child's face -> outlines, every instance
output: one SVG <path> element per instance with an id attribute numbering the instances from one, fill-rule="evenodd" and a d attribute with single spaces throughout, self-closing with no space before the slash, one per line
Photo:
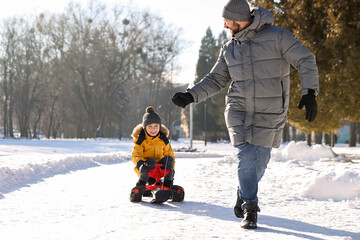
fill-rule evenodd
<path id="1" fill-rule="evenodd" d="M 156 123 L 148 125 L 146 127 L 146 131 L 149 135 L 154 137 L 155 136 L 159 133 L 160 129 L 160 125 L 158 124 L 154 124 Z"/>

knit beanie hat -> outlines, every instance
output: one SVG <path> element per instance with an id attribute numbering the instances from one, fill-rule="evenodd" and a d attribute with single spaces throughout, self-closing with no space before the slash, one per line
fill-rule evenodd
<path id="1" fill-rule="evenodd" d="M 151 124 L 156 123 L 160 125 L 161 127 L 161 120 L 159 114 L 155 112 L 155 108 L 151 106 L 149 106 L 146 108 L 146 112 L 143 116 L 143 120 L 142 123 L 144 130 L 146 127 L 146 126 Z"/>
<path id="2" fill-rule="evenodd" d="M 222 15 L 223 18 L 234 21 L 250 21 L 251 19 L 251 15 L 249 5 L 246 0 L 229 0 L 224 7 Z"/>

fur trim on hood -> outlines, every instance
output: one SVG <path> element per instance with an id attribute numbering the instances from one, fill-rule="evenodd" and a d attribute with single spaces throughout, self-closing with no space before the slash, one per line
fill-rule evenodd
<path id="1" fill-rule="evenodd" d="M 141 124 L 138 125 L 134 128 L 132 133 L 131 136 L 134 139 L 136 139 L 139 135 L 140 134 L 142 129 L 143 129 L 143 125 Z M 164 133 L 166 136 L 167 138 L 169 135 L 169 130 L 163 125 L 161 125 L 160 132 Z"/>

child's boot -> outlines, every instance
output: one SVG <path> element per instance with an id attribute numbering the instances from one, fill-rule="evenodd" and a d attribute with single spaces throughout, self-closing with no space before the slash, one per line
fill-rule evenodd
<path id="1" fill-rule="evenodd" d="M 163 186 L 170 188 L 173 186 L 173 180 L 164 180 L 164 182 Z"/>
<path id="2" fill-rule="evenodd" d="M 130 199 L 131 202 L 141 202 L 142 198 L 142 196 L 146 188 L 146 182 L 142 180 L 139 180 L 136 184 L 136 186 L 131 190 Z"/>

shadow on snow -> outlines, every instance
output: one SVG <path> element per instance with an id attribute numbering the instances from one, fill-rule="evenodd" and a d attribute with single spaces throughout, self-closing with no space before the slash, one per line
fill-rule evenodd
<path id="1" fill-rule="evenodd" d="M 360 239 L 360 233 L 350 232 L 351 231 L 333 229 L 300 221 L 296 220 L 259 214 L 259 226 L 255 231 L 279 234 L 290 235 L 312 240 L 322 240 L 322 238 L 305 234 L 307 233 L 320 234 L 328 236 L 349 237 L 353 239 Z M 154 205 L 155 204 L 146 203 L 143 205 L 159 209 L 165 209 L 169 211 L 179 212 L 199 216 L 205 216 L 218 219 L 224 221 L 241 221 L 240 219 L 236 218 L 233 212 L 233 208 L 226 207 L 209 203 L 190 201 L 185 201 L 181 203 L 168 202 L 168 204 Z M 285 229 L 291 230 L 293 231 L 286 231 Z M 278 229 L 272 229 L 271 227 L 277 228 Z M 280 228 L 285 228 L 282 231 Z M 270 227 L 263 226 L 265 225 Z"/>

